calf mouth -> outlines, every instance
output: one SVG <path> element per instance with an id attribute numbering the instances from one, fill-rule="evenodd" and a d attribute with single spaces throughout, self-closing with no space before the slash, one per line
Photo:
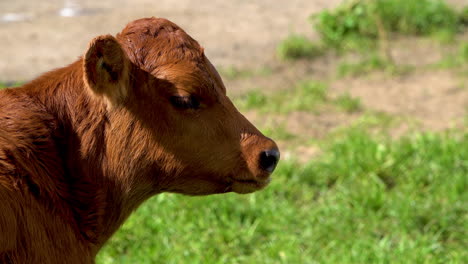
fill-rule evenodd
<path id="1" fill-rule="evenodd" d="M 243 193 L 251 193 L 260 190 L 264 188 L 271 182 L 271 178 L 267 177 L 269 178 L 263 179 L 241 179 L 231 178 L 232 181 L 229 187 L 229 191 L 245 194 Z"/>

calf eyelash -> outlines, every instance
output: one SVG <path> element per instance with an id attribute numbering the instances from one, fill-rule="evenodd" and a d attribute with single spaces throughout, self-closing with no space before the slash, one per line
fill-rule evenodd
<path id="1" fill-rule="evenodd" d="M 193 96 L 171 96 L 170 99 L 171 104 L 175 107 L 181 109 L 198 109 L 200 106 L 200 101 L 196 98 Z"/>

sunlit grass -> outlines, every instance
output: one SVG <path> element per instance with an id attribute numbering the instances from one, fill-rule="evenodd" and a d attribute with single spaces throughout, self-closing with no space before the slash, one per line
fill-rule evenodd
<path id="1" fill-rule="evenodd" d="M 348 93 L 344 93 L 336 98 L 335 100 L 335 104 L 340 108 L 349 113 L 357 112 L 363 109 L 363 107 L 359 98 L 353 97 Z"/>
<path id="2" fill-rule="evenodd" d="M 234 100 L 235 104 L 241 109 L 248 110 L 258 110 L 264 113 L 288 113 L 294 111 L 313 111 L 327 100 L 327 86 L 323 83 L 312 81 L 303 81 L 296 84 L 296 86 L 287 90 L 270 93 L 265 93 L 260 89 L 253 90 Z"/>
<path id="3" fill-rule="evenodd" d="M 328 91 L 328 87 L 325 83 L 313 81 L 299 81 L 293 88 L 275 92 L 266 93 L 259 89 L 254 89 L 235 99 L 234 102 L 236 106 L 243 110 L 256 110 L 262 113 L 277 114 L 287 114 L 295 111 L 310 112 L 317 112 L 322 107 L 326 105 L 335 107 L 349 113 L 360 111 L 363 107 L 359 99 L 353 97 L 348 93 L 341 94 L 334 98 L 330 98 Z"/>
<path id="4" fill-rule="evenodd" d="M 453 52 L 447 55 L 439 62 L 434 66 L 442 68 L 447 69 L 451 69 L 455 68 L 459 69 L 464 68 L 468 68 L 468 43 L 461 43 L 457 49 Z"/>
<path id="5" fill-rule="evenodd" d="M 1 89 L 9 87 L 17 87 L 22 85 L 24 83 L 22 82 L 18 82 L 20 81 L 14 82 L 1 82 L 0 80 L 0 89 Z"/>
<path id="6" fill-rule="evenodd" d="M 335 9 L 331 10 L 325 10 L 314 16 L 312 20 L 314 27 L 320 34 L 324 43 L 328 46 L 334 47 L 338 49 L 366 49 L 375 47 L 375 41 L 379 38 L 382 31 L 406 35 L 418 35 L 422 36 L 435 35 L 444 35 L 443 39 L 448 40 L 465 27 L 464 12 L 459 12 L 450 6 L 443 0 L 393 0 L 379 1 L 356 0 L 352 1 L 345 1 Z"/>
<path id="7" fill-rule="evenodd" d="M 272 69 L 266 66 L 254 69 L 245 69 L 233 66 L 228 66 L 230 67 L 222 67 L 218 68 L 220 75 L 224 78 L 232 80 L 235 79 L 244 79 L 251 78 L 257 76 L 263 76 L 263 77 L 271 75 L 273 71 Z"/>
<path id="8" fill-rule="evenodd" d="M 277 49 L 277 53 L 280 58 L 284 60 L 292 59 L 307 58 L 311 58 L 316 57 L 324 53 L 324 49 L 320 46 L 303 36 L 299 35 L 291 35 L 280 43 Z"/>

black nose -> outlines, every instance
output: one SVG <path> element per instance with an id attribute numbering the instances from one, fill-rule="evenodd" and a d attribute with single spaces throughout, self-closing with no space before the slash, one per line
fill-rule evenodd
<path id="1" fill-rule="evenodd" d="M 274 171 L 279 160 L 280 156 L 280 152 L 276 149 L 269 149 L 271 150 L 266 150 L 261 152 L 260 155 L 260 165 L 262 169 L 270 173 Z"/>

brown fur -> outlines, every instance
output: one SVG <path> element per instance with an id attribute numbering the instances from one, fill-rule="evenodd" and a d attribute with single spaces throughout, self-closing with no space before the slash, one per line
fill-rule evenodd
<path id="1" fill-rule="evenodd" d="M 199 195 L 228 192 L 248 193 L 263 188 L 268 182 L 269 173 L 260 168 L 258 159 L 260 151 L 277 148 L 274 142 L 265 137 L 237 111 L 227 96 L 225 88 L 217 72 L 205 56 L 200 45 L 176 25 L 164 19 L 148 18 L 132 22 L 115 38 L 109 35 L 98 37 L 91 42 L 83 58 L 66 67 L 45 74 L 19 88 L 2 90 L 0 96 L 0 263 L 93 263 L 97 252 L 134 209 L 151 196 L 163 192 L 174 192 L 192 195 Z M 193 95 L 201 100 L 200 109 L 179 109 L 170 103 L 170 96 L 183 96 Z"/>

